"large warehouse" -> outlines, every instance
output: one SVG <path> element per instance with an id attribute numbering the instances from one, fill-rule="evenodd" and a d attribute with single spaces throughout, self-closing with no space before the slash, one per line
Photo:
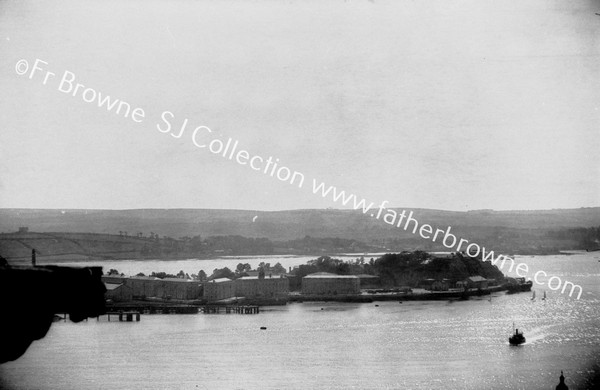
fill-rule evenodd
<path id="1" fill-rule="evenodd" d="M 302 278 L 302 294 L 338 295 L 341 294 L 360 294 L 360 279 L 354 275 L 340 275 L 324 272 L 319 272 L 317 273 L 310 274 Z"/>
<path id="2" fill-rule="evenodd" d="M 278 298 L 287 297 L 289 290 L 289 280 L 282 275 L 275 277 L 266 277 L 262 278 L 258 276 L 248 276 L 237 279 L 235 282 L 236 295 L 248 298 Z"/>

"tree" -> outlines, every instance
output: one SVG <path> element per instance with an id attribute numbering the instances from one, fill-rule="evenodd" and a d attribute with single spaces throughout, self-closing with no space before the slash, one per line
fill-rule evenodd
<path id="1" fill-rule="evenodd" d="M 152 272 L 150 276 L 162 279 L 167 278 L 177 278 L 177 276 L 176 275 L 168 274 L 164 272 Z"/>
<path id="2" fill-rule="evenodd" d="M 177 278 L 184 279 L 185 279 L 185 275 L 186 275 L 184 271 L 182 270 L 181 269 L 177 275 Z"/>
<path id="3" fill-rule="evenodd" d="M 286 273 L 286 270 L 279 262 L 275 264 L 275 265 L 272 269 L 273 272 L 277 274 L 282 274 Z"/>
<path id="4" fill-rule="evenodd" d="M 238 263 L 238 266 L 237 264 L 235 272 L 238 276 L 239 275 L 245 272 L 244 268 L 244 264 L 242 263 Z"/>
<path id="5" fill-rule="evenodd" d="M 209 279 L 214 280 L 212 279 L 226 278 L 233 279 L 237 275 L 227 267 L 220 269 L 215 269 Z"/>
<path id="6" fill-rule="evenodd" d="M 202 282 L 206 280 L 207 279 L 207 275 L 204 270 L 200 270 L 198 274 L 198 280 Z"/>
<path id="7" fill-rule="evenodd" d="M 141 272 L 135 275 L 137 276 L 141 276 L 142 277 L 147 276 L 143 273 Z"/>
<path id="8" fill-rule="evenodd" d="M 110 269 L 108 273 L 108 275 L 120 275 L 119 271 L 115 269 Z"/>
<path id="9" fill-rule="evenodd" d="M 251 270 L 252 268 L 250 264 L 249 263 L 241 264 L 243 263 L 238 263 L 237 267 L 236 265 L 235 274 L 238 276 L 243 274 L 246 272 Z"/>

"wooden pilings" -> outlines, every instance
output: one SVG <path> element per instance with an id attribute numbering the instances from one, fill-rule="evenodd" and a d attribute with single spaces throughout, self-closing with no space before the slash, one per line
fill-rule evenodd
<path id="1" fill-rule="evenodd" d="M 123 305 L 121 306 L 110 307 L 108 311 L 115 312 L 121 311 L 125 312 L 130 311 L 135 312 L 139 312 L 145 314 L 197 314 L 199 310 L 197 306 L 185 305 L 155 305 L 157 306 L 149 305 Z"/>
<path id="2" fill-rule="evenodd" d="M 106 313 L 108 321 L 109 323 L 111 320 L 111 315 L 113 316 L 117 316 L 119 321 L 122 322 L 134 322 L 132 321 L 139 322 L 140 320 L 140 313 L 136 311 L 131 311 L 123 312 L 125 311 L 122 311 L 118 312 L 108 312 Z M 99 321 L 99 316 L 98 319 Z"/>
<path id="3" fill-rule="evenodd" d="M 259 314 L 260 310 L 259 306 L 225 306 L 211 305 L 207 305 L 202 307 L 202 312 L 205 314 L 219 314 L 223 312 L 226 314 Z"/>

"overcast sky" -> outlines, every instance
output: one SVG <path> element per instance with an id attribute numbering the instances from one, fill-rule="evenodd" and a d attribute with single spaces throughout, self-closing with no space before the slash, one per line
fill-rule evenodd
<path id="1" fill-rule="evenodd" d="M 550 0 L 509 2 L 477 0 L 383 1 L 137 1 L 0 2 L 0 207 L 51 208 L 224 208 L 269 210 L 342 207 L 311 192 L 313 178 L 378 203 L 386 199 L 394 206 L 457 210 L 480 209 L 540 209 L 600 206 L 600 17 L 599 2 Z M 302 173 L 306 180 L 302 189 L 194 146 L 190 131 L 178 139 L 157 129 L 163 111 L 171 111 L 173 131 L 188 117 L 191 129 L 203 125 L 213 130 L 212 137 L 231 138 L 252 156 L 272 157 L 291 170 Z M 145 118 L 139 123 L 82 100 L 80 92 L 74 97 L 57 90 L 64 71 L 70 71 L 85 87 L 144 109 Z M 20 60 L 48 62 L 43 68 L 56 74 L 44 85 L 42 71 L 31 77 L 16 74 L 15 65 Z M 206 131 L 201 140 L 211 141 Z"/>

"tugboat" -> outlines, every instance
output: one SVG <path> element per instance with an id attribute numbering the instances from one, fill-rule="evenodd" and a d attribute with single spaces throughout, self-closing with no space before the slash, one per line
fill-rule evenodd
<path id="1" fill-rule="evenodd" d="M 509 336 L 509 341 L 510 345 L 518 346 L 519 345 L 525 343 L 526 340 L 522 332 L 519 332 L 518 329 L 514 329 L 514 322 L 513 324 L 514 333 L 515 334 L 510 337 Z"/>
<path id="2" fill-rule="evenodd" d="M 531 280 L 526 281 L 525 278 L 515 278 L 513 283 L 510 283 L 506 285 L 507 291 L 508 294 L 512 294 L 522 292 L 531 291 L 531 290 L 533 283 Z"/>

